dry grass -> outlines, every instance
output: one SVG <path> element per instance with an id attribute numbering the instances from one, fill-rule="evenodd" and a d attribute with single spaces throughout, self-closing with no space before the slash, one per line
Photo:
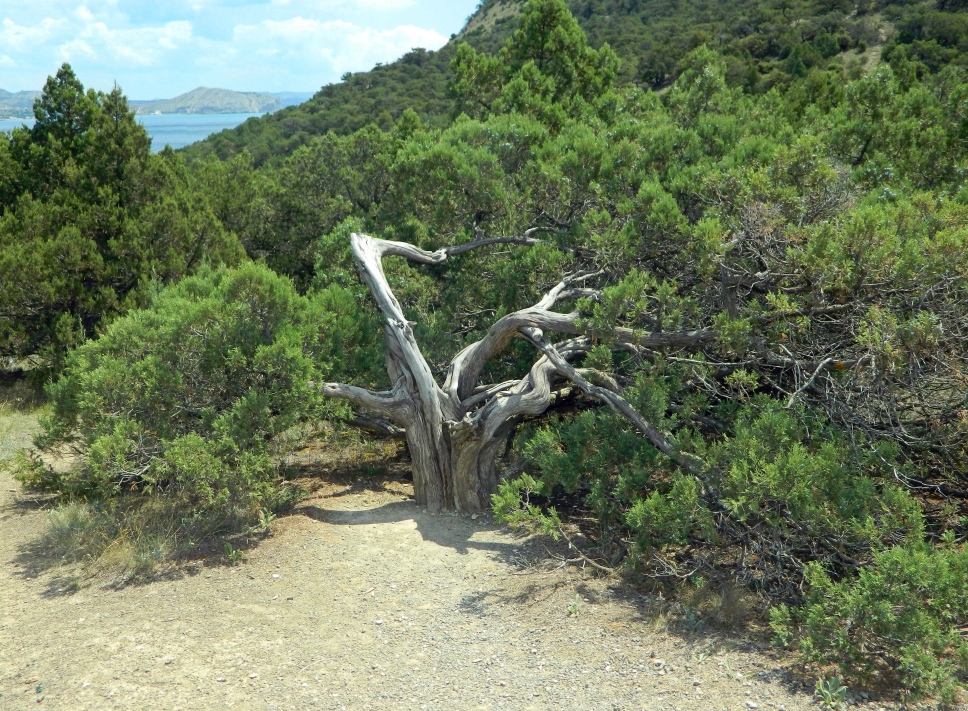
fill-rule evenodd
<path id="1" fill-rule="evenodd" d="M 498 21 L 508 17 L 516 17 L 520 14 L 523 7 L 523 3 L 506 2 L 492 6 L 485 11 L 477 14 L 472 17 L 462 31 L 458 34 L 458 39 L 462 38 L 476 30 L 488 31 L 492 29 Z"/>
<path id="2" fill-rule="evenodd" d="M 228 505 L 218 512 L 186 513 L 190 509 L 180 502 L 159 496 L 151 497 L 130 494 L 114 499 L 108 504 L 85 501 L 62 502 L 48 512 L 49 527 L 39 545 L 52 565 L 79 565 L 90 575 L 116 576 L 122 582 L 151 575 L 163 568 L 177 568 L 180 562 L 187 560 L 220 558 L 224 549 L 223 538 L 228 537 L 243 547 L 261 537 L 262 526 L 251 524 L 250 511 L 245 507 Z"/>
<path id="3" fill-rule="evenodd" d="M 44 402 L 42 395 L 23 381 L 17 381 L 10 385 L 0 386 L 0 462 L 8 459 L 19 450 L 31 446 L 33 436 L 40 431 L 39 418 L 43 411 Z"/>
<path id="4" fill-rule="evenodd" d="M 750 590 L 728 583 L 721 586 L 706 584 L 701 586 L 689 585 L 684 586 L 683 597 L 686 608 L 694 611 L 705 621 L 712 622 L 716 627 L 727 630 L 748 629 L 757 617 L 757 599 Z"/>
<path id="5" fill-rule="evenodd" d="M 237 556 L 263 538 L 275 516 L 273 511 L 286 508 L 327 481 L 351 487 L 361 478 L 402 466 L 399 443 L 367 440 L 353 431 L 334 432 L 324 422 L 322 427 L 309 427 L 286 434 L 294 441 L 309 440 L 303 446 L 280 462 L 280 474 L 291 481 L 282 483 L 275 500 L 256 517 L 248 502 L 229 503 L 216 510 L 196 510 L 190 502 L 178 500 L 171 495 L 147 496 L 142 493 L 125 493 L 106 501 L 60 501 L 48 512 L 49 526 L 36 550 L 46 559 L 45 567 L 69 566 L 83 577 L 115 578 L 121 582 L 175 572 L 188 560 L 207 560 L 216 564 L 237 562 L 226 556 Z"/>
<path id="6" fill-rule="evenodd" d="M 85 561 L 99 558 L 110 543 L 111 534 L 109 518 L 86 503 L 73 502 L 60 505 L 49 512 L 48 517 L 50 525 L 44 542 L 51 555 L 67 562 Z"/>

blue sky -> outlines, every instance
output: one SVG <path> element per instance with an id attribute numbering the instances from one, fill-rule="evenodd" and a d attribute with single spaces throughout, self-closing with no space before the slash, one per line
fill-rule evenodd
<path id="1" fill-rule="evenodd" d="M 459 30 L 477 5 L 477 0 L 89 0 L 0 0 L 0 88 L 10 91 L 38 90 L 63 62 L 69 62 L 85 86 L 108 91 L 116 82 L 131 99 L 169 98 L 199 86 L 227 88 L 242 91 L 312 91 L 337 80 L 345 72 L 371 69 L 378 62 L 389 62 L 415 47 L 437 49 Z"/>

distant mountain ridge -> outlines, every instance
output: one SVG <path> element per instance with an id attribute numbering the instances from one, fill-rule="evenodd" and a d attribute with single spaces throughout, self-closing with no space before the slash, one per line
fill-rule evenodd
<path id="1" fill-rule="evenodd" d="M 263 114 L 276 111 L 285 107 L 298 105 L 313 97 L 313 92 L 241 92 L 216 88 L 199 87 L 191 91 L 170 99 L 144 100 L 129 100 L 129 106 L 140 115 L 157 114 L 212 114 L 245 113 Z M 33 117 L 33 102 L 42 95 L 40 91 L 27 91 L 11 92 L 0 88 L 0 119 L 28 119 Z"/>
<path id="2" fill-rule="evenodd" d="M 281 96 L 259 92 L 240 92 L 224 89 L 199 87 L 193 90 L 170 99 L 149 101 L 129 101 L 130 106 L 139 114 L 213 114 L 236 113 L 268 113 L 284 108 Z"/>
<path id="3" fill-rule="evenodd" d="M 33 116 L 32 109 L 34 100 L 40 96 L 41 92 L 37 91 L 28 91 L 10 92 L 0 88 L 0 118 L 28 118 Z"/>

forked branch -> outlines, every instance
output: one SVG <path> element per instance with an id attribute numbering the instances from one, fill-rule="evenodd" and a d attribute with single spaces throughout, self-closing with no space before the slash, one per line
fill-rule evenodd
<path id="1" fill-rule="evenodd" d="M 718 488 L 709 480 L 710 468 L 702 459 L 691 454 L 682 452 L 664 435 L 619 394 L 609 389 L 592 384 L 573 366 L 563 357 L 554 344 L 549 341 L 539 329 L 526 329 L 522 334 L 539 349 L 560 374 L 575 383 L 583 392 L 604 402 L 644 434 L 657 449 L 674 461 L 695 477 L 703 487 L 707 496 L 718 503 L 719 499 Z"/>
<path id="2" fill-rule="evenodd" d="M 600 291 L 584 286 L 599 273 L 578 274 L 567 277 L 546 292 L 536 304 L 499 318 L 484 337 L 460 351 L 451 362 L 443 388 L 437 385 L 432 370 L 415 341 L 413 331 L 385 275 L 382 259 L 389 254 L 423 264 L 438 265 L 457 255 L 492 244 L 537 244 L 529 234 L 522 238 L 480 238 L 468 243 L 431 252 L 407 243 L 377 239 L 354 233 L 350 241 L 357 266 L 385 320 L 387 372 L 396 383 L 391 391 L 377 392 L 334 382 L 320 386 L 324 395 L 349 401 L 359 410 L 388 421 L 404 431 L 414 464 L 415 496 L 432 509 L 480 510 L 487 506 L 498 481 L 493 461 L 516 420 L 545 413 L 553 400 L 553 379 L 570 381 L 577 389 L 608 404 L 647 437 L 657 449 L 698 478 L 707 497 L 719 501 L 704 461 L 681 451 L 619 394 L 618 384 L 607 374 L 577 368 L 568 361 L 586 355 L 596 341 L 608 341 L 620 348 L 699 348 L 716 338 L 711 330 L 644 334 L 621 328 L 598 333 L 581 324 L 578 312 L 562 313 L 551 310 L 562 301 L 599 297 Z M 531 341 L 543 354 L 524 378 L 478 388 L 484 366 L 502 352 L 519 336 Z M 554 344 L 545 337 L 545 331 L 576 337 Z M 381 423 L 380 431 L 402 434 Z M 374 421 L 360 418 L 358 423 L 365 427 Z"/>

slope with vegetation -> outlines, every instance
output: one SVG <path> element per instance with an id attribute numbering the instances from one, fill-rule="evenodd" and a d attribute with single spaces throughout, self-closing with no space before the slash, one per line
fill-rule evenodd
<path id="1" fill-rule="evenodd" d="M 182 160 L 170 154 L 151 156 L 149 137 L 130 112 L 125 98 L 117 88 L 109 94 L 85 90 L 71 69 L 65 64 L 48 82 L 34 106 L 35 124 L 0 136 L 0 324 L 0 354 L 21 358 L 38 353 L 56 369 L 66 349 L 94 335 L 102 322 L 143 301 L 151 281 L 170 283 L 195 270 L 205 259 L 236 264 L 243 256 L 237 240 L 214 216 L 205 198 L 194 189 L 195 178 L 185 170 Z"/>
<path id="2" fill-rule="evenodd" d="M 859 78 L 882 49 L 888 55 L 901 48 L 932 72 L 949 65 L 964 66 L 967 33 L 961 0 L 940 3 L 832 0 L 742 0 L 727 3 L 711 0 L 685 3 L 666 0 L 570 0 L 567 4 L 594 48 L 607 43 L 622 57 L 620 80 L 658 89 L 670 86 L 679 74 L 678 63 L 690 51 L 703 44 L 723 54 L 728 85 L 763 94 L 775 85 L 781 88 L 832 61 L 840 63 L 852 78 Z M 364 72 L 346 74 L 340 83 L 324 86 L 312 100 L 274 115 L 251 120 L 188 148 L 192 157 L 214 154 L 224 159 L 247 149 L 257 164 L 280 159 L 314 137 L 332 130 L 344 136 L 373 122 L 385 130 L 409 108 L 427 125 L 443 126 L 454 109 L 447 85 L 453 79 L 449 65 L 459 45 L 464 42 L 481 51 L 496 54 L 516 25 L 524 0 L 487 0 L 481 3 L 462 31 L 437 53 L 416 49 L 395 62 Z"/>
<path id="3" fill-rule="evenodd" d="M 407 108 L 416 112 L 424 122 L 442 124 L 449 114 L 452 105 L 447 88 L 451 50 L 446 47 L 435 53 L 416 48 L 394 63 L 378 66 L 367 72 L 345 74 L 340 83 L 325 86 L 310 100 L 300 105 L 287 107 L 271 115 L 249 119 L 234 129 L 225 130 L 191 146 L 185 151 L 191 159 L 213 155 L 225 160 L 246 150 L 258 165 L 277 160 L 304 145 L 313 137 L 323 135 L 330 131 L 345 135 L 372 124 L 388 130 Z"/>
<path id="4" fill-rule="evenodd" d="M 205 213 L 261 265 L 203 272 L 174 287 L 134 290 L 150 308 L 89 326 L 102 336 L 74 350 L 50 392 L 53 408 L 41 445 L 76 447 L 82 464 L 67 475 L 24 461 L 22 479 L 110 512 L 177 501 L 186 523 L 231 502 L 247 502 L 234 526 L 250 526 L 281 497 L 273 459 L 328 402 L 326 416 L 408 439 L 417 496 L 432 508 L 472 510 L 490 503 L 500 520 L 571 540 L 586 561 L 604 569 L 621 565 L 656 584 L 748 588 L 764 600 L 776 638 L 822 670 L 833 663 L 852 685 L 899 689 L 954 703 L 966 678 L 968 608 L 968 372 L 968 81 L 961 42 L 943 34 L 968 16 L 960 5 L 755 5 L 775 19 L 742 35 L 781 44 L 759 59 L 731 33 L 685 44 L 660 93 L 631 82 L 645 61 L 592 43 L 562 0 L 529 0 L 505 44 L 493 51 L 462 44 L 451 51 L 451 119 L 403 110 L 395 121 L 288 142 L 291 153 L 260 167 L 246 151 L 224 161 L 198 157 L 185 172 Z M 824 57 L 822 37 L 838 38 L 875 11 L 891 25 L 880 63 L 868 65 L 850 43 Z M 709 16 L 738 24 L 735 6 Z M 756 69 L 757 81 L 736 70 L 736 60 Z M 208 262 L 226 261 L 217 249 L 201 249 Z M 626 2 L 628 14 L 660 6 Z M 582 511 L 578 533 L 565 512 Z M 480 13 L 467 34 L 488 28 Z"/>

